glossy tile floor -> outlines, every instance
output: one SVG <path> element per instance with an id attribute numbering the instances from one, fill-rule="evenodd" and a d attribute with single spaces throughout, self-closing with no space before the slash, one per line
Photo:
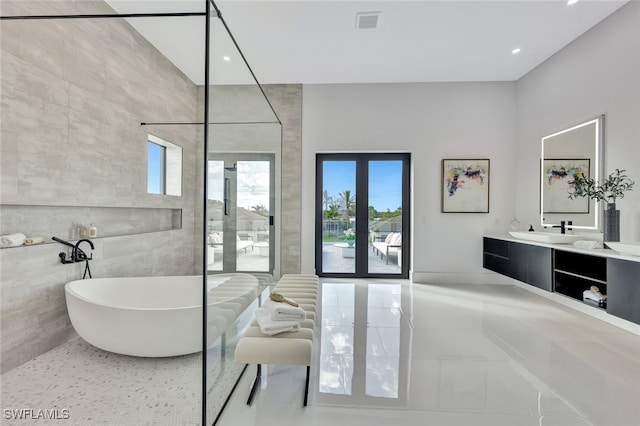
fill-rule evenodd
<path id="1" fill-rule="evenodd" d="M 312 374 L 309 406 L 303 409 L 304 367 L 270 366 L 252 407 L 244 404 L 256 370 L 247 371 L 218 424 L 222 426 L 287 425 L 416 425 L 567 426 L 580 425 L 631 426 L 640 424 L 640 336 L 621 329 L 514 286 L 494 285 L 412 285 L 405 281 L 340 281 L 325 279 L 322 285 L 322 307 Z"/>

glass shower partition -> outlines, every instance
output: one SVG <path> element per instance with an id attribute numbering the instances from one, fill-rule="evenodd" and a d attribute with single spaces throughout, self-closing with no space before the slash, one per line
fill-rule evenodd
<path id="1" fill-rule="evenodd" d="M 93 261 L 95 277 L 176 276 L 180 294 L 195 293 L 194 307 L 202 306 L 202 313 L 185 334 L 193 334 L 204 351 L 167 357 L 139 357 L 103 351 L 75 336 L 65 315 L 63 281 L 75 278 L 71 266 L 60 265 L 60 274 L 42 273 L 42 285 L 55 296 L 51 307 L 38 315 L 48 320 L 33 326 L 41 340 L 33 344 L 48 348 L 28 357 L 45 356 L 46 373 L 29 366 L 17 385 L 3 379 L 2 396 L 13 395 L 13 407 L 29 407 L 37 400 L 44 407 L 67 406 L 74 422 L 89 424 L 97 418 L 110 424 L 215 424 L 244 366 L 233 363 L 234 344 L 251 320 L 261 292 L 278 272 L 279 256 L 281 124 L 224 22 L 222 11 L 210 0 L 183 2 L 152 1 L 69 1 L 44 2 L 28 0 L 2 3 L 2 96 L 12 107 L 3 109 L 3 131 L 11 133 L 11 158 L 38 178 L 38 190 L 18 192 L 20 203 L 3 194 L 3 201 L 19 213 L 26 210 L 34 222 L 49 221 L 47 231 L 71 239 L 70 222 L 98 218 L 99 236 L 93 240 L 100 254 Z M 148 141 L 160 139 L 179 148 L 178 196 L 162 189 L 147 192 Z M 73 369 L 66 377 L 74 386 L 52 386 L 42 395 L 42 385 L 57 360 L 46 361 L 62 350 Z M 213 165 L 218 156 L 242 158 L 233 164 Z M 215 173 L 223 177 L 222 194 L 214 188 Z M 71 362 L 73 356 L 86 357 L 81 364 Z M 3 306 L 12 296 L 3 292 Z M 25 340 L 34 334 L 24 328 Z M 160 174 L 168 173 L 169 167 L 157 169 Z M 16 348 L 28 346 L 16 339 Z"/>
<path id="2" fill-rule="evenodd" d="M 280 177 L 282 126 L 278 117 L 224 20 L 224 7 L 221 11 L 213 3 L 210 18 L 207 85 L 204 90 L 208 126 L 204 130 L 207 134 L 206 153 L 203 159 L 205 204 L 202 224 L 208 262 L 203 267 L 206 272 L 208 307 L 206 313 L 207 337 L 205 383 L 206 425 L 215 424 L 220 416 L 232 387 L 241 376 L 245 366 L 235 364 L 233 358 L 235 344 L 252 320 L 260 296 L 278 273 L 280 236 L 279 232 L 281 197 Z"/>

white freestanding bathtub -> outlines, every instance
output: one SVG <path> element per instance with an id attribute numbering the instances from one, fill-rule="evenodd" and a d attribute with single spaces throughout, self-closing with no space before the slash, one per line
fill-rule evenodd
<path id="1" fill-rule="evenodd" d="M 64 285 L 68 313 L 74 328 L 81 337 L 89 343 L 104 350 L 120 354 L 145 357 L 162 357 L 183 355 L 202 351 L 202 276 L 165 276 L 154 277 L 100 278 L 73 281 Z M 256 298 L 258 293 L 258 280 L 249 274 L 221 274 L 208 277 L 208 296 L 207 315 L 208 345 L 212 344 Z"/>

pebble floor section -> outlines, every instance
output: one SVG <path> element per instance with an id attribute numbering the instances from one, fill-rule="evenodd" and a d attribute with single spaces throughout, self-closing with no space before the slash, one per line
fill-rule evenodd
<path id="1" fill-rule="evenodd" d="M 202 360 L 200 353 L 168 358 L 143 358 L 126 356 L 103 351 L 77 338 L 6 373 L 1 376 L 2 396 L 2 425 L 26 425 L 55 424 L 67 426 L 118 425 L 124 426 L 161 425 L 197 425 L 201 423 L 201 382 Z M 209 350 L 209 361 L 208 424 L 214 419 L 238 377 L 242 367 L 233 363 L 233 350 L 228 350 L 221 363 L 220 345 Z M 8 419 L 6 413 L 8 409 L 58 410 L 59 416 L 67 409 L 69 419 Z"/>

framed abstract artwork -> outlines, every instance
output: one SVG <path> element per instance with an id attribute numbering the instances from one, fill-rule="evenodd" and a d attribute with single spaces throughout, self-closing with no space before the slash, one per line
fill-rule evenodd
<path id="1" fill-rule="evenodd" d="M 442 159 L 441 210 L 444 213 L 489 213 L 489 183 L 490 163 L 490 159 Z"/>
<path id="2" fill-rule="evenodd" d="M 542 193 L 544 210 L 543 213 L 589 213 L 589 197 L 574 197 L 574 199 L 569 199 L 569 190 L 573 191 L 573 182 L 576 177 L 583 176 L 585 177 L 590 175 L 590 159 L 586 158 L 580 159 L 543 159 Z"/>

